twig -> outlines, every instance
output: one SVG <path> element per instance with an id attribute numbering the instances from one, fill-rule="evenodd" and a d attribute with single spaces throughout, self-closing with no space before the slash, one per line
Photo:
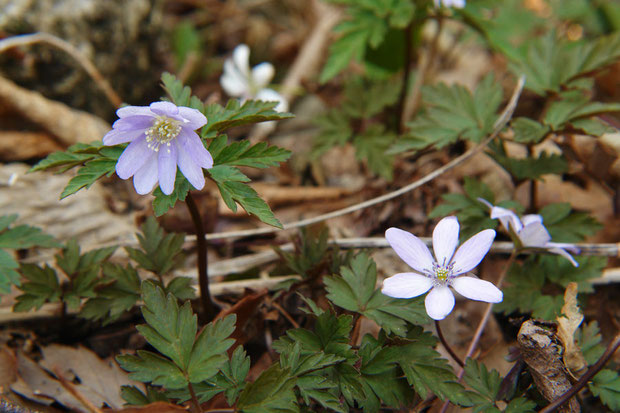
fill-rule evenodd
<path id="1" fill-rule="evenodd" d="M 598 361 L 591 366 L 588 370 L 567 392 L 563 394 L 547 406 L 539 411 L 539 413 L 549 413 L 560 407 L 580 391 L 586 385 L 589 380 L 601 370 L 620 346 L 620 334 L 617 334 Z"/>
<path id="2" fill-rule="evenodd" d="M 306 226 L 341 216 L 382 203 L 395 198 L 420 187 L 467 160 L 485 148 L 488 143 L 498 136 L 501 131 L 511 118 L 524 85 L 525 81 L 525 77 L 521 76 L 516 85 L 510 100 L 503 111 L 495 122 L 493 132 L 479 144 L 446 164 L 423 177 L 397 190 L 383 195 L 345 208 L 311 218 L 282 225 L 284 230 Z M 270 227 L 253 229 L 210 234 L 207 239 L 211 240 L 243 237 L 274 233 L 281 229 Z"/>
<path id="3" fill-rule="evenodd" d="M 38 43 L 46 43 L 64 51 L 77 61 L 94 81 L 103 92 L 113 106 L 120 107 L 123 101 L 106 80 L 91 61 L 82 53 L 70 43 L 62 39 L 47 33 L 37 33 L 15 36 L 0 40 L 0 53 L 14 47 L 30 45 Z"/>
<path id="4" fill-rule="evenodd" d="M 300 328 L 300 326 L 284 308 L 276 302 L 275 301 L 271 301 L 271 305 L 279 311 L 291 324 L 295 328 Z"/>
<path id="5" fill-rule="evenodd" d="M 188 388 L 191 398 L 193 406 L 194 404 L 195 413 L 202 413 L 203 411 L 200 404 L 193 387 L 192 383 L 188 381 Z"/>
<path id="6" fill-rule="evenodd" d="M 76 389 L 75 386 L 62 375 L 59 368 L 54 368 L 53 370 L 54 374 L 58 379 L 63 388 L 66 390 L 81 403 L 86 407 L 89 412 L 94 413 L 103 413 L 103 411 L 97 407 Z"/>
<path id="7" fill-rule="evenodd" d="M 464 367 L 464 363 L 463 362 L 458 356 L 447 342 L 444 336 L 440 327 L 440 324 L 438 320 L 435 320 L 435 325 L 437 332 L 438 337 L 440 341 L 444 347 L 448 352 L 455 362 L 462 368 Z"/>
<path id="8" fill-rule="evenodd" d="M 190 192 L 188 193 L 186 199 L 186 204 L 191 216 L 196 231 L 198 255 L 197 263 L 198 267 L 198 278 L 200 289 L 200 296 L 204 313 L 207 320 L 212 320 L 216 314 L 216 310 L 212 301 L 209 290 L 207 244 L 206 243 L 205 233 L 200 212 Z"/>

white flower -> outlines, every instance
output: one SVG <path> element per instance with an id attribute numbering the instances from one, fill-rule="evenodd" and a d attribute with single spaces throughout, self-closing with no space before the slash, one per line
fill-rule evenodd
<path id="1" fill-rule="evenodd" d="M 508 232 L 512 232 L 516 235 L 523 247 L 536 248 L 543 248 L 547 249 L 551 252 L 562 256 L 569 260 L 573 266 L 578 267 L 579 265 L 571 255 L 567 251 L 578 254 L 580 250 L 573 245 L 569 244 L 551 242 L 551 236 L 543 224 L 543 220 L 542 216 L 535 214 L 524 215 L 521 219 L 512 211 L 502 207 L 494 206 L 482 198 L 477 199 L 486 205 L 490 208 L 490 217 L 493 219 L 498 219 L 502 225 Z"/>
<path id="2" fill-rule="evenodd" d="M 288 103 L 285 98 L 274 90 L 267 88 L 275 73 L 273 65 L 267 62 L 260 63 L 250 70 L 249 59 L 250 51 L 248 45 L 242 44 L 236 47 L 233 52 L 232 57 L 226 60 L 224 64 L 223 73 L 220 79 L 220 83 L 225 92 L 231 96 L 240 98 L 242 102 L 249 99 L 280 102 L 274 109 L 276 112 L 283 112 L 288 110 Z"/>
<path id="3" fill-rule="evenodd" d="M 491 283 L 471 276 L 463 275 L 477 266 L 489 250 L 495 237 L 495 231 L 488 229 L 480 232 L 469 239 L 456 250 L 458 244 L 459 224 L 456 217 L 451 216 L 443 219 L 438 223 L 433 232 L 433 242 L 434 258 L 424 243 L 413 234 L 396 228 L 389 228 L 386 232 L 386 239 L 401 259 L 417 272 L 399 273 L 383 281 L 382 294 L 397 298 L 410 298 L 422 295 L 430 290 L 425 300 L 426 311 L 430 317 L 436 320 L 444 319 L 453 309 L 455 301 L 454 296 L 449 287 L 451 287 L 464 297 L 474 300 L 497 303 L 503 300 L 503 293 Z"/>
<path id="4" fill-rule="evenodd" d="M 443 6 L 445 7 L 464 8 L 466 4 L 466 0 L 434 0 L 435 7 L 439 8 L 439 7 Z"/>

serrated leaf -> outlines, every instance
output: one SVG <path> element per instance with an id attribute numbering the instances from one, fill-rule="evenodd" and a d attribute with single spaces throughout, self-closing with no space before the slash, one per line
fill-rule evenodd
<path id="1" fill-rule="evenodd" d="M 5 230 L 0 233 L 0 248 L 23 249 L 29 248 L 37 246 L 47 248 L 58 247 L 60 244 L 50 235 L 46 234 L 39 228 L 26 225 L 18 225 Z"/>
<path id="2" fill-rule="evenodd" d="M 33 264 L 23 264 L 19 267 L 21 273 L 27 281 L 18 287 L 24 294 L 17 297 L 13 310 L 18 312 L 25 311 L 32 309 L 39 309 L 45 302 L 55 302 L 59 300 L 62 294 L 61 288 L 55 271 L 47 265 L 43 268 Z"/>
<path id="3" fill-rule="evenodd" d="M 511 121 L 511 126 L 514 132 L 514 141 L 522 143 L 539 143 L 551 130 L 549 126 L 540 123 L 532 119 L 524 117 L 517 117 Z"/>
<path id="4" fill-rule="evenodd" d="M 11 291 L 11 285 L 20 285 L 20 275 L 16 270 L 19 266 L 18 262 L 7 252 L 1 249 L 0 250 L 0 292 L 7 294 Z"/>
<path id="5" fill-rule="evenodd" d="M 313 138 L 312 158 L 316 159 L 333 147 L 344 145 L 354 135 L 348 118 L 341 110 L 333 109 L 326 113 L 317 117 L 314 122 L 320 129 L 319 134 Z"/>
<path id="6" fill-rule="evenodd" d="M 202 138 L 210 138 L 214 137 L 219 133 L 229 128 L 262 122 L 287 119 L 293 117 L 291 113 L 273 111 L 278 102 L 266 102 L 254 100 L 248 100 L 241 104 L 235 99 L 230 99 L 225 107 L 215 103 L 206 106 L 203 112 L 208 120 L 207 124 L 201 131 Z"/>
<path id="7" fill-rule="evenodd" d="M 114 173 L 117 161 L 117 159 L 100 158 L 102 159 L 93 159 L 86 162 L 78 171 L 77 175 L 70 180 L 65 188 L 60 195 L 60 199 L 64 199 L 68 196 L 73 194 L 83 188 L 88 188 L 104 175 L 109 177 Z"/>
<path id="8" fill-rule="evenodd" d="M 504 410 L 504 413 L 534 413 L 537 406 L 535 402 L 527 399 L 523 397 L 519 397 L 514 399 L 510 401 Z"/>
<path id="9" fill-rule="evenodd" d="M 136 234 L 141 248 L 124 247 L 130 257 L 146 270 L 151 271 L 161 276 L 165 275 L 177 266 L 183 258 L 182 253 L 182 247 L 185 237 L 185 233 L 170 233 L 166 234 L 153 217 L 148 217 L 141 227 L 141 233 Z"/>
<path id="10" fill-rule="evenodd" d="M 273 166 L 278 166 L 280 162 L 284 162 L 290 157 L 291 152 L 285 149 L 274 146 L 270 146 L 265 142 L 260 142 L 254 145 L 247 141 L 233 142 L 218 152 L 214 159 L 214 163 L 218 166 L 224 165 L 239 166 L 247 166 L 257 168 L 265 168 Z"/>
<path id="11" fill-rule="evenodd" d="M 173 75 L 167 72 L 162 72 L 161 79 L 164 90 L 166 91 L 171 98 L 174 104 L 178 106 L 189 106 L 191 94 L 191 90 L 189 86 L 184 86 L 182 82 Z"/>
<path id="12" fill-rule="evenodd" d="M 71 150 L 76 147 L 71 145 L 66 152 L 56 152 L 52 153 L 32 167 L 29 172 L 42 171 L 57 167 L 62 167 L 60 171 L 64 172 L 74 167 L 81 165 L 85 162 L 94 158 L 94 154 L 82 153 L 75 153 Z"/>
<path id="13" fill-rule="evenodd" d="M 356 158 L 361 161 L 365 161 L 372 172 L 385 178 L 386 180 L 391 181 L 393 177 L 393 168 L 394 156 L 386 153 L 387 150 L 395 139 L 395 135 L 385 130 L 384 126 L 376 124 L 369 127 L 362 133 L 355 136 L 353 142 L 356 149 Z"/>
<path id="14" fill-rule="evenodd" d="M 236 316 L 233 314 L 217 320 L 205 326 L 196 339 L 191 351 L 191 356 L 186 370 L 188 375 L 189 381 L 193 383 L 198 383 L 212 378 L 227 361 L 226 351 L 233 345 L 235 340 L 228 338 L 235 329 Z"/>
<path id="15" fill-rule="evenodd" d="M 146 386 L 146 394 L 139 389 L 135 386 L 122 385 L 120 393 L 122 398 L 126 401 L 128 405 L 139 406 L 145 405 L 156 402 L 161 401 L 165 402 L 169 402 L 169 400 L 164 393 L 158 391 L 151 386 Z"/>
<path id="16" fill-rule="evenodd" d="M 158 217 L 164 214 L 175 205 L 177 201 L 185 201 L 188 192 L 193 188 L 189 182 L 179 170 L 177 170 L 173 192 L 169 195 L 164 194 L 159 186 L 153 191 L 154 198 L 152 203 L 155 216 Z"/>
<path id="17" fill-rule="evenodd" d="M 495 401 L 501 385 L 501 378 L 498 372 L 494 370 L 489 371 L 484 364 L 470 358 L 466 360 L 465 369 L 465 374 L 464 379 L 467 384 L 487 401 L 493 405 Z"/>
<path id="18" fill-rule="evenodd" d="M 234 351 L 230 358 L 222 367 L 220 373 L 215 379 L 215 384 L 224 389 L 225 393 L 226 399 L 230 405 L 233 405 L 237 399 L 240 393 L 244 388 L 246 384 L 246 378 L 250 368 L 250 360 L 243 348 L 244 347 L 239 346 Z"/>
<path id="19" fill-rule="evenodd" d="M 296 380 L 290 376 L 288 371 L 281 369 L 276 363 L 266 370 L 253 382 L 247 384 L 245 388 L 241 393 L 237 402 L 237 408 L 240 412 L 249 413 L 272 413 L 299 412 L 293 388 Z"/>
<path id="20" fill-rule="evenodd" d="M 254 189 L 247 185 L 241 182 L 229 181 L 217 182 L 218 188 L 226 205 L 235 213 L 237 209 L 236 202 L 249 214 L 255 216 L 265 223 L 281 229 L 283 225 L 276 218 L 266 202 L 262 200 Z"/>
<path id="21" fill-rule="evenodd" d="M 577 332 L 575 337 L 578 344 L 588 365 L 592 365 L 601 357 L 605 350 L 605 346 L 601 345 L 602 338 L 599 331 L 598 324 L 595 320 L 587 324 L 584 323 Z"/>
<path id="22" fill-rule="evenodd" d="M 593 116 L 610 112 L 615 112 L 620 111 L 620 103 L 612 103 L 590 102 L 588 98 L 583 94 L 579 92 L 564 93 L 560 95 L 560 99 L 553 102 L 546 111 L 543 122 L 555 130 L 559 130 L 564 127 L 569 123 L 576 120 Z"/>
<path id="23" fill-rule="evenodd" d="M 137 356 L 131 355 L 120 355 L 115 358 L 123 369 L 130 372 L 129 377 L 130 379 L 156 385 L 163 386 L 169 389 L 179 389 L 187 386 L 187 381 L 182 372 L 172 361 L 149 351 L 137 350 Z"/>
<path id="24" fill-rule="evenodd" d="M 546 174 L 561 174 L 567 172 L 568 168 L 567 162 L 562 155 L 542 153 L 537 157 L 531 157 L 520 159 L 508 157 L 502 145 L 500 144 L 489 144 L 491 152 L 487 152 L 495 161 L 514 177 L 517 181 L 521 181 L 529 179 L 539 179 Z"/>
<path id="25" fill-rule="evenodd" d="M 613 411 L 616 411 L 620 410 L 620 376 L 617 371 L 607 369 L 603 369 L 599 373 L 595 375 L 592 381 L 587 385 L 594 396 L 600 397 L 602 403 L 607 406 Z"/>
<path id="26" fill-rule="evenodd" d="M 541 209 L 539 213 L 543 218 L 544 224 L 555 242 L 579 242 L 592 235 L 601 229 L 602 225 L 594 218 L 587 213 L 572 211 L 569 203 L 558 203 L 556 204 L 550 204 Z"/>

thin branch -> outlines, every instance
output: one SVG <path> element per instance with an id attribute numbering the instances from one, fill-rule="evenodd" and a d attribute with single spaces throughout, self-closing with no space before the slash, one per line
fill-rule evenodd
<path id="1" fill-rule="evenodd" d="M 516 107 L 517 103 L 525 82 L 525 77 L 521 76 L 518 81 L 510 100 L 503 111 L 495 122 L 493 132 L 479 144 L 446 164 L 423 177 L 397 190 L 383 195 L 345 208 L 311 218 L 282 225 L 284 230 L 302 227 L 345 215 L 393 199 L 420 187 L 469 159 L 486 147 L 488 143 L 497 137 L 501 131 L 509 121 Z M 208 240 L 243 237 L 274 233 L 281 230 L 274 227 L 266 227 L 255 229 L 208 234 Z"/>
<path id="2" fill-rule="evenodd" d="M 458 356 L 445 339 L 445 338 L 440 327 L 440 324 L 438 320 L 435 320 L 435 325 L 437 332 L 438 337 L 440 341 L 444 347 L 448 352 L 455 362 L 462 368 L 464 368 L 464 364 L 463 362 Z"/>
<path id="3" fill-rule="evenodd" d="M 103 92 L 113 106 L 120 107 L 123 101 L 120 97 L 113 89 L 96 67 L 86 56 L 70 43 L 51 34 L 39 32 L 37 33 L 15 36 L 0 40 L 0 53 L 14 47 L 25 46 L 40 43 L 45 43 L 64 51 L 77 61 Z"/>
<path id="4" fill-rule="evenodd" d="M 598 361 L 591 366 L 588 370 L 567 392 L 563 394 L 543 409 L 538 412 L 541 413 L 549 413 L 560 407 L 578 393 L 587 383 L 587 382 L 599 372 L 609 360 L 615 352 L 620 346 L 620 334 L 617 334 Z"/>
<path id="5" fill-rule="evenodd" d="M 279 311 L 291 324 L 294 328 L 300 328 L 300 326 L 284 308 L 276 302 L 275 301 L 271 301 L 271 305 Z"/>

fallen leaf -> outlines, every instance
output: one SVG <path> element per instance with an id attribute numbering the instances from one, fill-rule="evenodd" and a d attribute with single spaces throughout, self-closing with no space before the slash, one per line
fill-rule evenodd
<path id="1" fill-rule="evenodd" d="M 10 385 L 14 383 L 17 379 L 17 360 L 13 351 L 6 347 L 0 347 L 0 393 L 4 393 L 9 389 Z"/>
<path id="2" fill-rule="evenodd" d="M 577 283 L 572 282 L 567 285 L 564 297 L 564 305 L 562 309 L 563 316 L 557 317 L 557 335 L 564 347 L 563 360 L 566 367 L 574 378 L 578 378 L 584 373 L 587 368 L 587 364 L 582 354 L 581 350 L 574 339 L 574 335 L 584 318 L 577 304 Z"/>
<path id="3" fill-rule="evenodd" d="M 164 402 L 155 402 L 147 405 L 141 406 L 136 406 L 126 407 L 122 409 L 116 410 L 111 410 L 107 409 L 103 411 L 107 412 L 122 413 L 169 413 L 184 412 L 188 410 L 187 407 L 179 406 Z"/>

